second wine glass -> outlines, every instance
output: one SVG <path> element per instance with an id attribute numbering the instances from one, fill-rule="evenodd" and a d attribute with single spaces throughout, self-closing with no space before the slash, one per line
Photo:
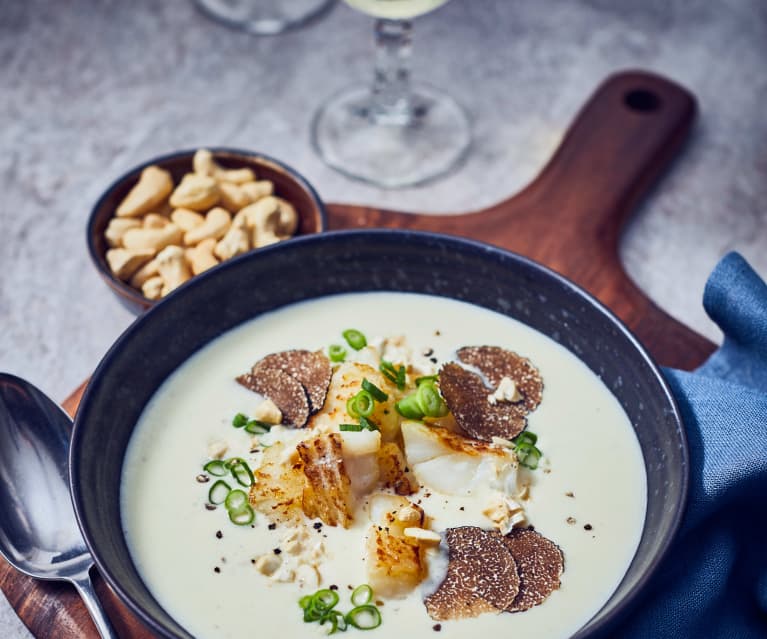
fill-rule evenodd
<path id="1" fill-rule="evenodd" d="M 464 109 L 445 93 L 429 86 L 412 84 L 410 69 L 412 29 L 411 19 L 441 6 L 448 0 L 344 0 L 350 5 L 375 17 L 376 63 L 372 86 L 353 86 L 330 98 L 320 109 L 315 117 L 312 128 L 313 145 L 325 162 L 348 176 L 382 187 L 394 188 L 420 184 L 445 174 L 458 164 L 469 148 L 471 137 L 470 121 Z"/>

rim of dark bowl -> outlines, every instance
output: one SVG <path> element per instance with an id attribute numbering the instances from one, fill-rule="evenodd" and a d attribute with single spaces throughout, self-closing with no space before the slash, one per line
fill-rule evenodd
<path id="1" fill-rule="evenodd" d="M 432 232 L 397 229 L 353 229 L 327 232 L 302 236 L 227 260 L 212 270 L 210 276 L 193 278 L 138 316 L 111 346 L 98 365 L 91 379 L 97 378 L 124 344 L 152 318 L 158 308 L 173 303 L 197 286 L 214 286 L 216 275 L 236 267 L 241 261 L 268 259 L 272 253 L 288 250 L 293 246 L 348 238 L 350 241 L 363 242 L 368 238 L 396 235 L 403 239 L 414 238 L 449 245 L 497 260 L 510 260 L 526 268 L 541 272 L 584 301 L 609 320 L 630 343 L 647 365 L 671 407 L 681 445 L 682 468 L 679 499 L 680 507 L 674 511 L 666 538 L 642 575 L 626 593 L 618 605 L 593 624 L 593 620 L 609 602 L 625 578 L 625 574 L 606 602 L 592 617 L 573 633 L 572 639 L 603 636 L 619 622 L 641 600 L 647 585 L 667 555 L 679 531 L 687 507 L 689 484 L 689 446 L 680 410 L 670 387 L 655 360 L 622 320 L 590 293 L 569 279 L 546 266 L 517 253 L 472 239 Z M 109 572 L 94 549 L 93 540 L 83 522 L 79 488 L 74 481 L 79 462 L 74 453 L 81 428 L 78 409 L 72 433 L 69 460 L 70 489 L 77 521 L 86 543 L 102 576 L 133 613 L 155 632 L 169 639 L 175 639 L 148 614 L 121 586 Z M 93 392 L 90 381 L 79 404 L 87 405 Z M 630 564 L 636 559 L 636 550 Z M 647 460 L 642 457 L 647 470 Z M 588 635 L 582 634 L 588 628 Z"/>
<path id="2" fill-rule="evenodd" d="M 109 286 L 128 299 L 134 306 L 150 308 L 156 305 L 160 300 L 149 300 L 138 291 L 113 275 L 105 264 L 105 260 L 96 246 L 94 230 L 97 216 L 104 202 L 117 187 L 126 180 L 136 175 L 149 166 L 187 156 L 192 157 L 197 150 L 204 148 L 215 154 L 228 154 L 244 156 L 274 165 L 296 180 L 309 194 L 317 208 L 321 227 L 314 234 L 326 232 L 327 226 L 327 209 L 317 191 L 305 177 L 291 166 L 266 154 L 232 147 L 208 147 L 204 146 L 191 149 L 184 149 L 153 157 L 146 161 L 129 169 L 113 180 L 98 199 L 91 209 L 86 226 L 86 238 L 88 250 L 91 260 L 102 278 Z M 209 270 L 217 269 L 225 261 Z M 290 238 L 280 243 L 294 239 Z M 200 276 L 194 276 L 192 280 Z"/>

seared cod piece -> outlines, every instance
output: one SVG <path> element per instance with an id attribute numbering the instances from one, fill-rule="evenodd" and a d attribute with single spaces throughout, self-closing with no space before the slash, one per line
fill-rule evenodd
<path id="1" fill-rule="evenodd" d="M 421 483 L 444 494 L 469 495 L 475 487 L 483 484 L 505 492 L 516 492 L 516 456 L 507 449 L 491 444 L 467 438 L 442 428 L 428 426 L 418 421 L 404 421 L 401 426 L 405 447 L 405 452 L 408 463 Z"/>
<path id="2" fill-rule="evenodd" d="M 261 465 L 254 472 L 255 481 L 249 492 L 249 501 L 255 509 L 265 515 L 273 522 L 293 525 L 301 521 L 303 513 L 302 506 L 304 489 L 307 484 L 303 469 L 303 463 L 293 451 L 280 441 L 265 450 Z"/>
<path id="3" fill-rule="evenodd" d="M 297 447 L 298 454 L 303 465 L 303 472 L 306 482 L 302 498 L 303 511 L 309 518 L 319 518 L 327 525 L 349 527 L 353 518 L 353 498 L 350 478 L 346 470 L 342 453 L 342 439 L 340 433 L 326 433 L 299 443 Z"/>
<path id="4" fill-rule="evenodd" d="M 358 421 L 347 413 L 347 401 L 361 390 L 362 380 L 366 379 L 388 395 L 388 400 L 384 402 L 376 402 L 374 410 L 369 419 L 379 427 L 383 442 L 392 441 L 397 437 L 399 429 L 399 417 L 394 405 L 399 398 L 398 390 L 388 382 L 379 371 L 369 365 L 357 362 L 344 362 L 333 373 L 323 409 L 309 419 L 309 427 L 321 429 L 329 424 L 335 427 L 342 423 L 354 423 Z"/>
<path id="5" fill-rule="evenodd" d="M 390 488 L 399 495 L 409 495 L 417 492 L 419 487 L 414 475 L 408 466 L 404 453 L 396 443 L 390 442 L 383 445 L 378 452 L 377 459 L 380 476 L 380 482 L 384 488 Z"/>
<path id="6" fill-rule="evenodd" d="M 412 527 L 420 527 L 424 522 L 424 514 L 422 509 L 405 498 L 380 492 L 371 496 L 369 513 L 374 523 L 369 532 L 366 548 L 366 565 L 368 582 L 376 593 L 382 597 L 395 598 L 404 597 L 424 579 L 426 569 L 423 545 L 416 539 L 406 535 L 405 530 Z"/>

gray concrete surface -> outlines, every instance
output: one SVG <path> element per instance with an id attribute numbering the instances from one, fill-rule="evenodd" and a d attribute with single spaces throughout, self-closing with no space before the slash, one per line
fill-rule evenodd
<path id="1" fill-rule="evenodd" d="M 127 168 L 154 155 L 192 146 L 227 145 L 260 150 L 287 161 L 305 174 L 326 200 L 365 203 L 421 211 L 460 211 L 493 203 L 524 186 L 548 157 L 580 105 L 604 76 L 617 69 L 639 67 L 661 72 L 691 89 L 700 99 L 700 116 L 686 151 L 639 210 L 624 239 L 621 252 L 630 274 L 664 309 L 714 340 L 720 337 L 699 304 L 707 273 L 727 250 L 740 250 L 764 277 L 767 273 L 767 5 L 764 0 L 580 0 L 527 2 L 455 0 L 415 24 L 415 75 L 447 89 L 470 110 L 475 120 L 476 145 L 466 163 L 450 177 L 424 187 L 388 192 L 351 182 L 323 166 L 308 144 L 309 121 L 320 100 L 354 80 L 368 80 L 371 68 L 371 20 L 342 5 L 311 26 L 276 38 L 255 38 L 212 23 L 185 0 L 158 2 L 7 0 L 0 5 L 0 285 L 0 369 L 28 378 L 60 401 L 91 372 L 108 347 L 132 319 L 100 281 L 86 256 L 84 226 L 90 208 L 103 189 Z M 0 597 L 0 636 L 10 639 L 29 636 Z"/>

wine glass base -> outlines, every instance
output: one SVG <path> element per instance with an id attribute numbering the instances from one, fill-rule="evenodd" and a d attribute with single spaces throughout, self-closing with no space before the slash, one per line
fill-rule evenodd
<path id="1" fill-rule="evenodd" d="M 398 113 L 377 113 L 374 109 L 370 89 L 366 87 L 352 87 L 330 98 L 319 110 L 312 125 L 312 142 L 317 152 L 328 165 L 349 177 L 385 188 L 396 188 L 422 184 L 444 175 L 456 167 L 465 156 L 471 141 L 470 121 L 465 111 L 449 96 L 435 89 L 421 85 L 414 87 L 409 109 Z"/>
<path id="2" fill-rule="evenodd" d="M 198 7 L 206 14 L 215 20 L 233 28 L 242 29 L 256 35 L 275 35 L 302 25 L 319 16 L 331 7 L 335 0 L 292 0 L 288 2 L 274 2 L 274 0 L 195 0 Z"/>

